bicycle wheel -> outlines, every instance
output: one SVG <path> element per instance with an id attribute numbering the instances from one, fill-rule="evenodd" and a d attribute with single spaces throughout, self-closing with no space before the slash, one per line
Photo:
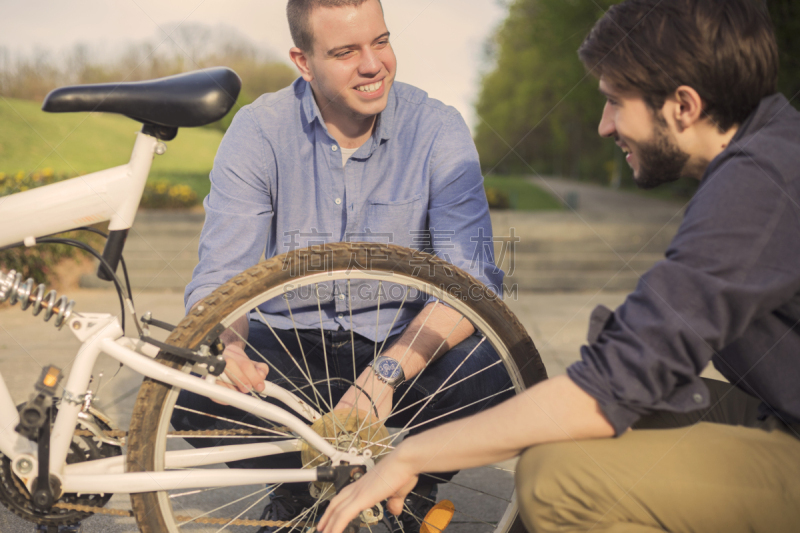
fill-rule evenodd
<path id="1" fill-rule="evenodd" d="M 457 311 L 476 328 L 476 343 L 488 342 L 500 358 L 496 363 L 508 373 L 508 387 L 484 398 L 484 404 L 490 403 L 493 395 L 518 393 L 547 377 L 536 347 L 519 322 L 501 300 L 471 276 L 432 255 L 396 246 L 371 243 L 338 243 L 294 251 L 262 263 L 229 280 L 194 308 L 170 335 L 168 344 L 194 349 L 252 309 L 281 303 L 294 324 L 293 302 L 296 310 L 303 287 L 320 312 L 337 295 L 319 289 L 335 283 L 346 284 L 350 321 L 356 305 L 377 305 L 392 328 L 404 311 L 431 302 L 431 296 Z M 258 486 L 217 489 L 152 492 L 132 495 L 132 506 L 139 526 L 144 533 L 192 531 L 219 531 L 230 526 L 250 526 L 252 531 L 264 523 L 257 520 L 273 487 Z M 467 533 L 525 531 L 516 513 L 512 462 L 459 472 L 450 482 L 439 485 L 439 498 L 454 501 L 456 512 L 449 530 Z M 146 378 L 137 397 L 129 433 L 127 471 L 164 471 L 164 451 L 186 446 L 170 425 L 170 420 L 184 408 L 176 403 L 180 390 Z M 304 390 L 284 385 L 324 414 L 331 409 L 330 388 L 334 378 L 316 381 L 309 377 Z M 251 423 L 234 426 L 264 436 L 276 430 L 265 422 L 260 428 Z M 189 371 L 191 366 L 162 352 L 157 358 L 164 364 Z M 391 431 L 393 440 L 421 427 L 412 421 Z M 308 523 L 318 519 L 324 497 L 302 515 Z M 295 358 L 298 368 L 304 368 L 302 344 L 298 338 L 299 349 L 281 345 Z M 365 288 L 356 301 L 350 298 L 355 287 Z M 395 441 L 389 440 L 378 444 L 390 452 Z M 277 367 L 270 366 L 270 379 L 276 378 Z M 381 342 L 375 342 L 375 355 L 384 348 Z M 295 522 L 284 530 L 302 530 Z M 277 436 L 282 439 L 294 438 L 289 433 Z M 362 442 L 358 446 L 372 446 L 377 442 Z M 233 432 L 230 438 L 241 438 L 241 432 Z M 220 419 L 217 414 L 207 413 L 209 419 Z M 445 390 L 440 387 L 426 401 Z M 456 386 L 443 382 L 442 387 Z M 353 446 L 352 438 L 345 446 Z"/>

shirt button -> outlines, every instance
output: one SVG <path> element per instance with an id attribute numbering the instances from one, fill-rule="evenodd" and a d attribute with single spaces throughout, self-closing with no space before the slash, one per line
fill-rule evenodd
<path id="1" fill-rule="evenodd" d="M 699 393 L 695 393 L 692 398 L 695 403 L 699 404 L 703 402 L 703 396 Z"/>
<path id="2" fill-rule="evenodd" d="M 336 204 L 339 205 L 343 202 L 342 201 L 341 198 L 336 198 L 335 201 Z"/>
<path id="3" fill-rule="evenodd" d="M 345 299 L 345 295 L 344 294 L 340 294 L 339 297 L 340 300 L 344 300 Z"/>
<path id="4" fill-rule="evenodd" d="M 336 152 L 338 150 L 338 146 L 334 145 L 332 145 L 331 148 L 333 152 Z"/>
<path id="5" fill-rule="evenodd" d="M 340 313 L 336 316 L 340 319 L 343 319 L 344 317 L 345 316 L 341 313 Z"/>

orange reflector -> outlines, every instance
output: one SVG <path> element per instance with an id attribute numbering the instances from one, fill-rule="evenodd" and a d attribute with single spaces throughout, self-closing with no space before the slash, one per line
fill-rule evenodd
<path id="1" fill-rule="evenodd" d="M 445 529 L 449 524 L 455 512 L 454 504 L 448 500 L 442 500 L 435 505 L 426 515 L 420 529 L 420 533 L 439 533 Z"/>
<path id="2" fill-rule="evenodd" d="M 59 373 L 57 369 L 54 369 L 47 373 L 43 381 L 44 385 L 50 388 L 54 387 L 58 381 L 58 375 Z"/>

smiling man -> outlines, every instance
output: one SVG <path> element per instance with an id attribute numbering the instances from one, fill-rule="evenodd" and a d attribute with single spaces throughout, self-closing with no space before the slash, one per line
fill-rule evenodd
<path id="1" fill-rule="evenodd" d="M 395 513 L 421 471 L 449 470 L 494 463 L 521 455 L 516 471 L 517 494 L 523 519 L 529 531 L 708 532 L 796 532 L 800 523 L 800 244 L 800 115 L 776 89 L 779 56 L 767 8 L 759 0 L 629 0 L 609 9 L 586 39 L 578 53 L 607 98 L 598 132 L 613 139 L 625 151 L 637 185 L 651 187 L 686 176 L 701 181 L 665 258 L 642 276 L 637 288 L 615 312 L 599 306 L 592 314 L 587 345 L 565 375 L 550 379 L 488 411 L 409 438 L 358 482 L 341 490 L 317 528 L 326 533 L 339 533 L 360 510 L 389 497 L 389 508 Z M 710 360 L 730 383 L 699 378 Z M 490 439 L 457 438 L 474 434 L 494 436 Z"/>
<path id="2" fill-rule="evenodd" d="M 185 295 L 187 310 L 233 276 L 266 258 L 299 248 L 330 242 L 363 241 L 390 243 L 431 251 L 467 271 L 498 293 L 504 274 L 494 264 L 489 213 L 477 153 L 467 126 L 458 112 L 411 86 L 395 81 L 397 64 L 379 0 L 289 0 L 286 12 L 295 46 L 289 53 L 301 76 L 290 88 L 264 95 L 237 113 L 221 144 L 211 174 L 211 191 L 204 203 L 206 218 L 200 244 L 200 260 Z M 234 323 L 221 337 L 225 344 L 226 374 L 241 392 L 262 391 L 264 379 L 308 382 L 290 373 L 298 367 L 284 347 L 301 344 L 313 382 L 329 379 L 334 409 L 374 411 L 390 425 L 404 426 L 416 417 L 412 434 L 454 418 L 453 409 L 462 417 L 494 404 L 510 394 L 510 380 L 493 349 L 475 334 L 473 326 L 450 308 L 411 297 L 397 314 L 373 295 L 355 292 L 350 301 L 346 282 L 337 283 L 331 296 L 318 307 L 317 299 L 297 293 L 290 310 L 281 299 L 278 305 L 262 304 L 260 312 Z M 188 409 L 177 410 L 172 425 L 185 430 L 223 429 L 221 420 L 194 414 L 199 410 L 239 421 L 243 414 L 184 391 L 177 402 Z M 274 491 L 262 519 L 289 521 L 313 503 L 306 484 L 286 484 Z M 436 483 L 450 476 L 422 479 L 406 504 L 407 511 L 392 523 L 393 529 L 414 532 L 437 495 Z M 274 456 L 234 463 L 240 467 L 271 468 L 300 466 L 299 452 L 291 461 Z M 387 349 L 374 361 L 375 345 L 386 341 Z M 194 439 L 193 446 L 219 445 L 211 439 Z M 439 391 L 448 380 L 450 384 L 430 402 L 430 391 Z M 345 354 L 328 366 L 333 353 Z"/>

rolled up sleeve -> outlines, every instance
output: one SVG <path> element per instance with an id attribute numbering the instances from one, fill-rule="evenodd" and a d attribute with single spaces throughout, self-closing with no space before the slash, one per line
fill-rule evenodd
<path id="1" fill-rule="evenodd" d="M 709 395 L 699 376 L 712 357 L 741 336 L 753 323 L 788 302 L 800 289 L 800 253 L 795 243 L 799 228 L 795 209 L 778 175 L 742 156 L 729 162 L 705 180 L 692 201 L 679 231 L 667 252 L 666 258 L 642 276 L 635 290 L 615 312 L 596 310 L 593 316 L 589 344 L 581 349 L 581 360 L 568 368 L 568 376 L 580 387 L 595 398 L 617 434 L 621 434 L 643 415 L 658 410 L 686 412 L 707 406 Z"/>

